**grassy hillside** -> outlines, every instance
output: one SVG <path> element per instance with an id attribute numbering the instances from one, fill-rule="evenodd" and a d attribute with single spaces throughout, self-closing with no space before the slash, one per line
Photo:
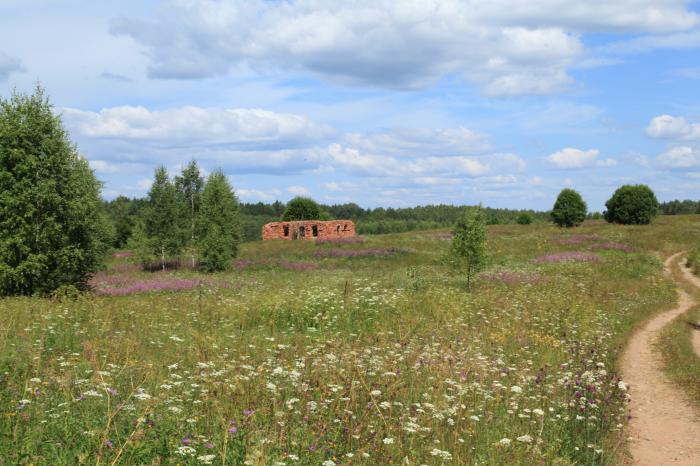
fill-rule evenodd
<path id="1" fill-rule="evenodd" d="M 616 362 L 628 333 L 646 316 L 675 302 L 674 286 L 661 276 L 661 257 L 687 247 L 700 231 L 700 216 L 660 217 L 652 227 L 621 227 L 594 222 L 570 231 L 539 224 L 489 227 L 490 264 L 471 294 L 465 290 L 465 277 L 443 264 L 450 238 L 447 230 L 364 237 L 364 242 L 348 244 L 284 242 L 246 243 L 232 272 L 206 276 L 189 270 L 161 273 L 141 273 L 123 257 L 117 257 L 93 281 L 97 293 L 72 300 L 17 298 L 0 300 L 0 456 L 9 464 L 78 464 L 289 464 L 613 464 L 624 454 L 625 390 L 616 373 Z"/>

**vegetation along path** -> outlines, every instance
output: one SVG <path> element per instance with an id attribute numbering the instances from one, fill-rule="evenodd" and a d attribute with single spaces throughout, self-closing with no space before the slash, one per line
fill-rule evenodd
<path id="1" fill-rule="evenodd" d="M 631 453 L 636 465 L 700 465 L 700 425 L 690 404 L 681 392 L 666 381 L 662 368 L 661 356 L 653 347 L 661 329 L 667 324 L 690 309 L 695 303 L 692 297 L 683 290 L 679 290 L 680 300 L 677 307 L 656 316 L 649 321 L 631 338 L 622 360 L 622 368 L 624 379 L 629 385 L 631 419 L 629 425 L 631 439 Z M 677 253 L 666 260 L 664 266 L 666 275 L 671 277 L 671 270 L 682 253 Z"/>

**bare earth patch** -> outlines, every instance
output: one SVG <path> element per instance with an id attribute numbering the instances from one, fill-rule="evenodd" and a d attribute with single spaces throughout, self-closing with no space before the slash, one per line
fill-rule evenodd
<path id="1" fill-rule="evenodd" d="M 692 407 L 682 391 L 672 386 L 663 375 L 661 355 L 653 349 L 661 328 L 691 308 L 695 303 L 689 294 L 679 289 L 680 295 L 679 305 L 674 309 L 661 313 L 650 320 L 638 331 L 631 338 L 622 359 L 622 370 L 624 379 L 629 386 L 631 419 L 629 425 L 631 441 L 630 450 L 636 465 L 700 465 L 700 425 Z M 670 269 L 681 252 L 668 258 L 665 262 L 665 273 L 670 276 Z"/>

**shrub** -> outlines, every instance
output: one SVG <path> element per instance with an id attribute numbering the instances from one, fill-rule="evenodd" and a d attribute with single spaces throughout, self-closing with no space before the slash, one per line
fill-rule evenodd
<path id="1" fill-rule="evenodd" d="M 626 185 L 617 189 L 613 195 L 606 203 L 607 210 L 604 214 L 607 221 L 611 223 L 628 224 L 649 224 L 658 213 L 659 205 L 657 198 L 651 189 L 645 185 Z"/>
<path id="2" fill-rule="evenodd" d="M 313 200 L 309 198 L 299 196 L 289 201 L 283 214 L 282 220 L 285 221 L 308 220 L 318 220 L 321 216 L 320 206 Z"/>
<path id="3" fill-rule="evenodd" d="M 101 212 L 100 185 L 85 160 L 79 154 L 63 128 L 60 117 L 56 115 L 42 88 L 38 87 L 33 95 L 13 94 L 9 100 L 0 99 L 0 212 L 0 295 L 36 294 L 49 294 L 58 289 L 83 288 L 91 276 L 99 267 L 106 252 L 108 238 L 105 218 Z"/>
<path id="4" fill-rule="evenodd" d="M 528 225 L 532 223 L 533 221 L 533 217 L 530 213 L 526 212 L 523 212 L 518 215 L 517 219 L 517 223 L 521 225 Z"/>
<path id="5" fill-rule="evenodd" d="M 555 224 L 561 227 L 572 227 L 580 225 L 585 219 L 587 211 L 587 205 L 578 192 L 572 189 L 565 188 L 561 191 L 554 205 L 551 215 Z"/>

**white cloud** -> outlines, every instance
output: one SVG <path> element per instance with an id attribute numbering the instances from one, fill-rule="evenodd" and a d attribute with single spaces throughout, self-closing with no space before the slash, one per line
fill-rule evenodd
<path id="1" fill-rule="evenodd" d="M 663 165 L 675 169 L 682 169 L 696 167 L 700 166 L 700 150 L 689 146 L 676 146 L 667 150 L 658 157 L 658 161 Z"/>
<path id="2" fill-rule="evenodd" d="M 7 80 L 10 74 L 16 72 L 20 72 L 24 70 L 20 60 L 18 58 L 8 55 L 2 51 L 0 51 L 0 82 Z"/>
<path id="3" fill-rule="evenodd" d="M 402 159 L 384 155 L 366 153 L 353 147 L 346 147 L 340 144 L 331 144 L 328 149 L 329 154 L 335 166 L 339 169 L 355 175 L 381 177 L 409 176 L 414 177 L 449 176 L 458 176 L 477 177 L 504 171 L 509 172 L 518 172 L 524 170 L 525 162 L 514 154 L 502 154 L 498 153 L 477 157 L 457 156 L 441 157 L 427 156 L 411 159 Z"/>
<path id="4" fill-rule="evenodd" d="M 103 160 L 87 160 L 90 166 L 97 174 L 128 174 L 138 172 L 142 172 L 148 169 L 147 165 L 136 163 L 127 163 L 111 162 Z"/>
<path id="5" fill-rule="evenodd" d="M 542 184 L 543 183 L 543 179 L 539 176 L 534 176 L 528 180 L 528 183 L 534 186 L 538 186 Z"/>
<path id="6" fill-rule="evenodd" d="M 607 159 L 598 160 L 597 159 L 595 163 L 596 167 L 612 167 L 617 166 L 618 162 L 616 159 L 609 158 L 605 158 Z"/>
<path id="7" fill-rule="evenodd" d="M 587 167 L 594 163 L 595 159 L 599 155 L 599 151 L 595 149 L 584 151 L 573 148 L 566 148 L 550 155 L 546 158 L 555 166 L 561 169 L 570 169 Z"/>
<path id="8" fill-rule="evenodd" d="M 241 200 L 246 201 L 265 201 L 267 202 L 277 200 L 281 194 L 279 190 L 275 189 L 268 190 L 248 189 L 237 189 L 236 193 Z"/>
<path id="9" fill-rule="evenodd" d="M 652 119 L 646 130 L 647 135 L 654 138 L 678 140 L 683 140 L 700 139 L 700 124 L 692 124 L 682 117 L 676 117 L 665 114 L 656 117 Z"/>
<path id="10" fill-rule="evenodd" d="M 311 192 L 306 188 L 302 186 L 289 186 L 287 189 L 288 192 L 296 196 L 300 196 L 309 197 L 311 196 Z"/>
<path id="11" fill-rule="evenodd" d="M 86 111 L 68 108 L 63 110 L 63 115 L 68 125 L 77 129 L 82 135 L 92 138 L 115 138 L 129 140 L 139 140 L 160 141 L 168 144 L 229 145 L 242 149 L 246 148 L 307 146 L 329 137 L 334 133 L 330 127 L 317 124 L 299 115 L 277 113 L 261 109 L 209 108 L 190 106 L 157 111 L 138 106 L 122 106 L 102 109 L 98 112 Z"/>
<path id="12" fill-rule="evenodd" d="M 345 138 L 347 144 L 364 151 L 375 153 L 379 152 L 389 155 L 410 158 L 430 155 L 438 157 L 445 156 L 452 156 L 478 153 L 491 149 L 491 145 L 486 136 L 460 126 L 455 128 L 434 129 L 430 128 L 395 128 L 389 131 L 376 132 L 368 134 L 349 134 Z"/>
<path id="13" fill-rule="evenodd" d="M 172 0 L 164 3 L 157 20 L 119 18 L 112 23 L 111 33 L 130 36 L 144 47 L 150 59 L 149 74 L 157 78 L 194 79 L 227 74 L 231 69 L 248 67 L 263 73 L 278 69 L 303 70 L 339 83 L 394 88 L 420 88 L 446 75 L 463 75 L 492 95 L 548 94 L 565 90 L 571 81 L 567 71 L 583 55 L 584 47 L 579 37 L 582 32 L 670 33 L 687 30 L 698 23 L 698 16 L 688 9 L 685 0 L 625 0 L 617 1 L 591 0 L 574 4 L 565 0 L 533 0 L 529 2 L 461 0 L 428 0 L 420 2 L 399 2 L 392 0 L 359 0 L 352 2 L 333 0 L 299 0 L 286 2 L 250 1 Z"/>

